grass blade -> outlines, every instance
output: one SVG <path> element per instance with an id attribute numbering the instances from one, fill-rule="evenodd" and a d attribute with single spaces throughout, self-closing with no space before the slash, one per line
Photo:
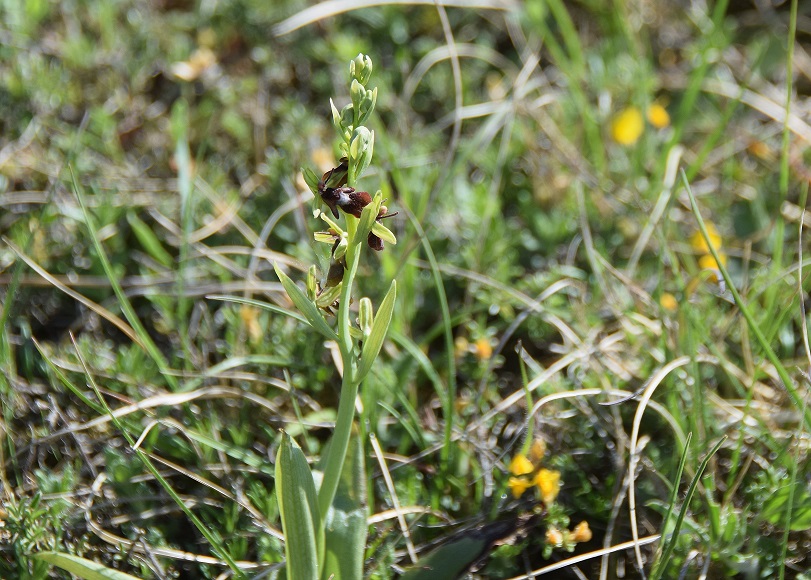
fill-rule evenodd
<path id="1" fill-rule="evenodd" d="M 666 513 L 663 519 L 662 528 L 662 538 L 665 538 L 666 528 L 669 522 L 678 498 L 679 486 L 688 455 L 689 445 L 693 435 L 689 432 L 684 448 L 677 471 L 672 492 Z M 667 550 L 668 556 L 672 551 L 671 544 L 675 543 L 676 539 L 676 535 L 671 535 L 669 541 L 666 540 L 659 544 L 658 556 L 655 561 L 651 575 L 651 580 L 657 580 L 660 576 L 660 571 L 665 561 L 662 556 L 665 552 L 665 545 L 667 545 Z"/>
<path id="2" fill-rule="evenodd" d="M 174 261 L 171 255 L 166 251 L 158 238 L 150 227 L 144 222 L 132 211 L 127 213 L 127 221 L 132 229 L 138 241 L 150 257 L 154 259 L 164 267 L 169 268 L 172 266 Z"/>
<path id="3" fill-rule="evenodd" d="M 703 459 L 688 489 L 672 532 L 671 539 L 663 551 L 661 559 L 661 566 L 657 566 L 656 574 L 651 574 L 651 580 L 656 580 L 664 576 L 670 558 L 677 543 L 678 534 L 683 523 L 691 501 L 703 474 L 710 460 L 728 438 L 723 436 Z"/>
<path id="4" fill-rule="evenodd" d="M 149 356 L 153 359 L 167 383 L 171 386 L 173 390 L 177 390 L 179 384 L 176 378 L 170 371 L 169 365 L 136 314 L 134 308 L 125 294 L 114 272 L 108 257 L 96 233 L 97 228 L 85 202 L 84 195 L 71 168 L 72 185 L 80 205 L 87 230 L 93 246 L 97 254 L 107 278 L 116 296 L 122 311 L 138 338 L 139 342 L 144 348 Z"/>
<path id="5" fill-rule="evenodd" d="M 89 384 L 107 414 L 144 466 L 206 539 L 215 553 L 224 560 L 234 573 L 236 578 L 243 579 L 245 575 L 225 548 L 219 536 L 210 530 L 194 513 L 161 474 L 150 459 L 141 449 L 136 446 L 135 441 L 109 406 L 103 396 L 93 376 L 88 369 L 83 356 L 75 340 L 71 337 L 78 356 L 83 368 Z"/>

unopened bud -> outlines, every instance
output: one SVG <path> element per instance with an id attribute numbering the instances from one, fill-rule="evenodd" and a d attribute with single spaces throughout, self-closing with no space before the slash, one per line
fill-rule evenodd
<path id="1" fill-rule="evenodd" d="M 317 273 L 315 265 L 312 265 L 308 271 L 306 284 L 307 294 L 310 300 L 315 300 L 317 295 L 317 284 L 316 275 Z"/>
<path id="2" fill-rule="evenodd" d="M 359 326 L 363 334 L 364 340 L 368 339 L 369 335 L 370 335 L 373 323 L 373 308 L 371 300 L 367 297 L 362 297 L 359 303 Z"/>

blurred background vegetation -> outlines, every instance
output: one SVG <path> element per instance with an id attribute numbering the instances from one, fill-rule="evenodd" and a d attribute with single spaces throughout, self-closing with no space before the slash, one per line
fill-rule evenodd
<path id="1" fill-rule="evenodd" d="M 639 537 L 658 533 L 675 489 L 682 494 L 705 454 L 724 436 L 728 437 L 700 480 L 665 576 L 797 577 L 811 565 L 808 426 L 800 402 L 808 391 L 806 331 L 808 237 L 800 229 L 808 185 L 811 100 L 811 3 L 799 2 L 793 43 L 790 2 L 488 0 L 367 7 L 360 0 L 341 13 L 299 1 L 33 0 L 0 5 L 0 258 L 3 529 L 0 539 L 0 577 L 61 577 L 29 554 L 49 548 L 72 552 L 142 577 L 213 578 L 224 572 L 203 540 L 148 473 L 97 403 L 90 376 L 176 490 L 240 561 L 269 566 L 282 560 L 271 464 L 282 427 L 315 459 L 330 434 L 340 381 L 329 349 L 315 333 L 292 318 L 209 298 L 215 295 L 251 297 L 290 307 L 271 266 L 279 262 L 299 282 L 310 264 L 326 265 L 313 240 L 312 202 L 299 168 L 323 172 L 337 164 L 328 100 L 346 104 L 346 64 L 360 52 L 374 58 L 376 158 L 362 187 L 387 197 L 399 243 L 363 260 L 361 291 L 379 301 L 392 278 L 398 281 L 398 302 L 383 359 L 361 389 L 361 426 L 383 449 L 366 444 L 370 524 L 366 569 L 372 578 L 391 578 L 410 563 L 411 546 L 420 554 L 461 537 L 487 537 L 469 573 L 478 578 L 510 578 L 570 557 L 565 551 L 543 554 L 548 539 L 532 494 L 514 500 L 508 489 L 508 465 L 526 438 L 546 440 L 548 465 L 562 472 L 561 514 L 589 522 L 594 538 L 576 547 L 580 554 L 631 540 L 628 476 L 632 451 L 641 453 L 633 476 Z M 765 338 L 796 382 L 792 400 L 716 270 L 698 230 L 678 169 L 684 169 L 732 278 Z M 527 408 L 546 396 L 588 389 L 634 393 L 674 360 L 642 419 L 640 440 L 630 439 L 638 399 L 605 406 L 617 397 L 587 395 L 550 401 L 530 416 Z M 628 549 L 553 573 L 560 577 L 634 577 L 636 556 Z M 164 360 L 164 366 L 128 328 L 111 272 Z M 77 193 L 81 191 L 111 271 L 94 244 Z M 682 453 L 687 456 L 684 477 L 675 482 Z M 657 544 L 641 548 L 649 566 Z"/>

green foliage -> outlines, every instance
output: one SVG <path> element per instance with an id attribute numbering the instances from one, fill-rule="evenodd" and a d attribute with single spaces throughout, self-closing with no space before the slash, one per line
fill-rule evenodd
<path id="1" fill-rule="evenodd" d="M 0 66 L 0 488 L 0 578 L 67 578 L 70 573 L 32 555 L 44 552 L 77 557 L 138 577 L 284 576 L 285 544 L 275 477 L 281 430 L 297 441 L 325 520 L 324 560 L 343 576 L 389 579 L 421 558 L 503 521 L 521 522 L 520 531 L 464 552 L 453 565 L 472 578 L 518 577 L 603 546 L 632 540 L 629 493 L 635 496 L 634 519 L 665 538 L 643 544 L 640 554 L 656 575 L 790 577 L 811 564 L 802 549 L 809 536 L 807 356 L 808 233 L 799 227 L 807 200 L 807 122 L 797 113 L 807 92 L 794 50 L 809 52 L 792 2 L 757 10 L 748 3 L 714 2 L 686 13 L 667 3 L 516 2 L 494 10 L 400 4 L 325 15 L 322 5 L 254 0 L 198 5 L 187 2 L 33 2 L 4 3 Z M 532 493 L 514 500 L 508 487 L 510 458 L 536 438 L 546 441 L 549 466 L 561 472 L 561 496 L 547 513 Z M 335 218 L 321 200 L 320 176 L 348 160 L 326 185 L 370 192 L 366 213 Z M 562 530 L 586 518 L 595 536 L 590 543 L 548 542 L 549 521 Z M 616 141 L 614 122 L 629 108 L 642 117 L 641 134 L 631 143 Z M 587 578 L 613 571 L 624 554 L 578 563 Z M 700 233 L 699 214 L 722 241 L 713 253 Z M 665 107 L 670 124 L 645 120 L 651 104 Z M 386 243 L 383 252 L 367 251 L 368 229 Z M 324 215 L 310 218 L 309 194 Z M 382 205 L 397 217 L 377 220 Z M 726 436 L 711 461 L 703 459 Z"/>

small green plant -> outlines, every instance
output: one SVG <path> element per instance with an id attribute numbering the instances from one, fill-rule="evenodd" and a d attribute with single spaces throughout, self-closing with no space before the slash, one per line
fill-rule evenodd
<path id="1" fill-rule="evenodd" d="M 306 294 L 277 266 L 276 272 L 292 302 L 315 330 L 338 345 L 341 360 L 342 382 L 335 431 L 319 466 L 323 475 L 318 488 L 303 452 L 287 434 L 283 434 L 276 461 L 276 486 L 285 540 L 288 579 L 321 578 L 361 578 L 366 531 L 363 454 L 357 434 L 353 437 L 354 408 L 359 386 L 370 371 L 381 348 L 391 320 L 396 294 L 396 285 L 394 281 L 375 315 L 369 298 L 360 298 L 357 325 L 352 323 L 350 315 L 353 287 L 364 245 L 380 251 L 385 242 L 396 243 L 395 236 L 379 221 L 388 214 L 379 191 L 374 195 L 356 190 L 357 182 L 372 162 L 374 133 L 364 126 L 375 106 L 378 90 L 366 88 L 373 68 L 369 56 L 359 55 L 350 62 L 351 102 L 340 111 L 332 103 L 333 123 L 340 138 L 341 161 L 319 180 L 311 170 L 303 170 L 305 180 L 315 196 L 317 205 L 329 207 L 331 216 L 317 208 L 314 215 L 326 223 L 329 229 L 315 234 L 315 240 L 331 244 L 330 263 L 324 284 L 317 283 L 315 265 L 309 271 Z M 335 308 L 337 303 L 337 323 L 334 329 L 324 314 Z M 345 226 L 338 224 L 342 213 Z"/>

